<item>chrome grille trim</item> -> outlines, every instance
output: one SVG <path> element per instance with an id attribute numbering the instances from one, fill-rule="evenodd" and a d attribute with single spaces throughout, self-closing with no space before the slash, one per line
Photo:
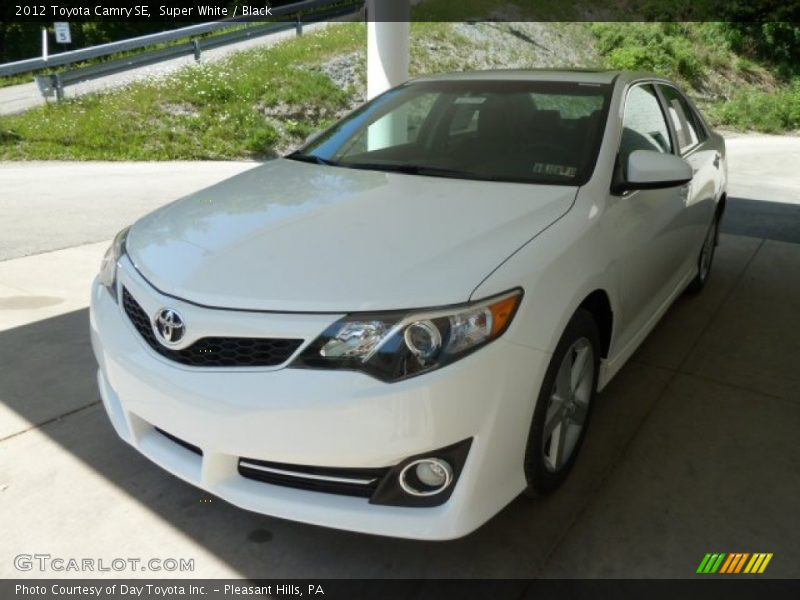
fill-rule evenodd
<path id="1" fill-rule="evenodd" d="M 295 471 L 291 471 L 269 467 L 268 467 L 243 460 L 239 461 L 241 466 L 265 472 L 306 479 L 339 483 L 344 483 L 360 485 L 370 485 L 377 481 L 377 478 L 365 479 L 361 479 L 330 476 L 326 476 L 314 474 Z"/>

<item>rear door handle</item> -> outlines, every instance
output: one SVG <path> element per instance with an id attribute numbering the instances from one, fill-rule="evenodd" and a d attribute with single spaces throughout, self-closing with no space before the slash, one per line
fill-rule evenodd
<path id="1" fill-rule="evenodd" d="M 718 169 L 720 164 L 720 155 L 719 153 L 715 153 L 715 156 L 713 161 L 714 167 Z"/>

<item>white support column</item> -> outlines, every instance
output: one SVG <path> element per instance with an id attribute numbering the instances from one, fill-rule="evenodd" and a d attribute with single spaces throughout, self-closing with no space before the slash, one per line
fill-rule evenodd
<path id="1" fill-rule="evenodd" d="M 367 47 L 367 97 L 371 99 L 389 89 L 408 80 L 410 37 L 410 0 L 367 0 L 367 28 L 368 34 Z M 397 114 L 391 119 L 385 118 L 369 127 L 369 150 L 377 149 L 399 142 L 406 133 L 406 120 L 403 115 Z"/>
<path id="2" fill-rule="evenodd" d="M 367 0 L 368 34 L 367 71 L 367 94 L 370 99 L 392 87 L 400 84 L 408 79 L 410 35 L 410 0 Z"/>

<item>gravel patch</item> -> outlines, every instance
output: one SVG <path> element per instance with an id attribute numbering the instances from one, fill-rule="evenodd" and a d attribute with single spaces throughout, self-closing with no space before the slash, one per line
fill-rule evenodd
<path id="1" fill-rule="evenodd" d="M 366 93 L 366 51 L 358 51 L 336 57 L 328 62 L 312 67 L 313 70 L 316 70 L 324 74 L 338 87 L 343 90 L 352 92 L 363 97 Z"/>
<path id="2" fill-rule="evenodd" d="M 199 112 L 195 106 L 189 103 L 175 103 L 165 102 L 161 107 L 164 112 L 172 116 L 183 117 L 199 117 Z"/>
<path id="3" fill-rule="evenodd" d="M 566 68 L 599 64 L 600 60 L 594 45 L 594 41 L 583 28 L 583 24 L 573 24 L 530 22 L 481 22 L 452 24 L 452 31 L 469 43 L 463 44 L 457 43 L 451 44 L 462 62 L 471 69 L 514 68 Z M 585 38 L 585 43 L 575 44 L 576 35 Z M 435 68 L 436 61 L 432 60 L 431 66 Z"/>

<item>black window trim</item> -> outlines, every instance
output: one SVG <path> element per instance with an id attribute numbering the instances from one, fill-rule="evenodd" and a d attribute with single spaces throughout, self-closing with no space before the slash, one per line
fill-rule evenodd
<path id="1" fill-rule="evenodd" d="M 671 121 L 667 112 L 666 112 L 662 97 L 658 88 L 659 80 L 647 79 L 641 79 L 630 82 L 625 90 L 625 97 L 623 101 L 617 145 L 617 155 L 619 155 L 621 145 L 624 121 L 630 94 L 634 88 L 650 85 L 652 86 L 663 118 L 667 126 L 671 147 L 671 154 L 676 154 L 676 150 L 678 146 L 676 136 L 671 125 Z"/>
<path id="2" fill-rule="evenodd" d="M 700 140 L 692 145 L 685 148 L 681 149 L 677 139 L 677 132 L 671 118 L 667 116 L 668 125 L 675 138 L 674 146 L 677 151 L 676 155 L 684 158 L 692 154 L 707 142 L 710 137 L 710 133 L 705 122 L 701 117 L 699 112 L 686 95 L 675 85 L 669 82 L 661 81 L 656 84 L 657 93 L 663 105 L 662 111 L 670 109 L 668 100 L 661 90 L 661 86 L 669 87 L 675 91 L 679 97 L 686 101 L 687 106 L 696 118 L 695 120 L 700 123 L 704 137 Z"/>

